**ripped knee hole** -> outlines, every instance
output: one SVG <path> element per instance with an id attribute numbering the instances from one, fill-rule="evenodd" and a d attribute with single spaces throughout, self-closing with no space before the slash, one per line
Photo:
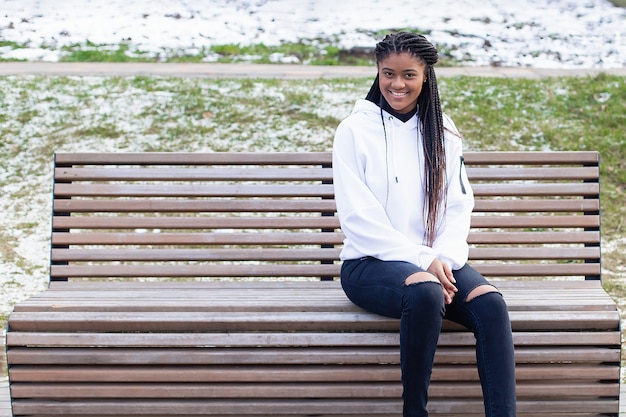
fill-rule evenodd
<path id="1" fill-rule="evenodd" d="M 406 278 L 404 283 L 406 287 L 407 286 L 414 284 L 425 282 L 434 282 L 439 283 L 439 282 L 436 277 L 431 274 L 427 272 L 418 272 L 413 274 Z"/>
<path id="2" fill-rule="evenodd" d="M 500 293 L 498 289 L 491 285 L 483 284 L 482 284 L 473 289 L 468 295 L 465 300 L 465 302 L 469 302 L 478 297 L 485 294 L 493 292 L 498 293 Z"/>

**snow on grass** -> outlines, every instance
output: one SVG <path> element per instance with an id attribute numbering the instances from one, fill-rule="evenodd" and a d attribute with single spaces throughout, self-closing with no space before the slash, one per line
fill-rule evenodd
<path id="1" fill-rule="evenodd" d="M 96 152 L 191 151 L 296 151 L 329 150 L 335 125 L 349 113 L 355 98 L 363 93 L 363 83 L 351 80 L 343 83 L 341 89 L 332 89 L 329 83 L 320 85 L 314 80 L 296 82 L 236 80 L 207 80 L 172 78 L 42 77 L 0 77 L 0 135 L 2 139 L 0 146 L 0 193 L 4 196 L 0 201 L 0 285 L 0 316 L 8 313 L 13 305 L 45 287 L 48 279 L 53 154 L 57 151 Z"/>
<path id="2" fill-rule="evenodd" d="M 409 2 L 402 0 L 256 0 L 217 0 L 201 2 L 189 2 L 181 0 L 92 0 L 88 2 L 77 0 L 50 1 L 26 0 L 0 0 L 0 40 L 11 44 L 7 46 L 0 44 L 0 58 L 52 61 L 61 59 L 63 47 L 81 45 L 109 45 L 113 50 L 123 43 L 129 45 L 129 55 L 141 52 L 150 57 L 198 53 L 215 45 L 235 44 L 244 45 L 256 44 L 277 45 L 287 42 L 303 42 L 309 44 L 329 43 L 343 49 L 371 48 L 380 37 L 380 32 L 395 28 L 411 28 L 428 34 L 432 41 L 449 49 L 452 56 L 465 65 L 529 66 L 551 68 L 576 67 L 616 68 L 626 66 L 626 12 L 605 0 L 518 0 L 494 1 L 472 0 L 440 0 L 436 2 Z M 274 57 L 293 61 L 294 57 Z M 215 56 L 208 54 L 207 59 L 214 60 Z"/>

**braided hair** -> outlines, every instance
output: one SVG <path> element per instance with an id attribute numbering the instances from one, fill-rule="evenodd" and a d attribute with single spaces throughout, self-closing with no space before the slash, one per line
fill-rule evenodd
<path id="1" fill-rule="evenodd" d="M 425 241 L 429 246 L 433 245 L 438 227 L 437 220 L 441 211 L 445 210 L 446 200 L 446 160 L 445 156 L 443 119 L 439 94 L 435 73 L 433 66 L 438 60 L 437 50 L 423 35 L 405 32 L 398 32 L 387 36 L 377 44 L 374 50 L 377 64 L 392 54 L 407 53 L 421 61 L 426 65 L 426 80 L 417 101 L 417 110 L 419 125 L 423 138 L 423 147 L 425 158 L 425 193 L 427 201 L 425 205 L 426 230 Z M 381 94 L 378 74 L 366 98 L 380 106 L 384 99 Z"/>

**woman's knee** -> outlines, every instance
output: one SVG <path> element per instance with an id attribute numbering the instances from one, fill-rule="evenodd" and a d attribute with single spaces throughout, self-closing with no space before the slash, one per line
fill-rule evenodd
<path id="1" fill-rule="evenodd" d="M 428 315 L 434 313 L 443 315 L 445 306 L 444 301 L 442 285 L 435 277 L 428 273 L 419 273 L 410 275 L 405 281 L 403 309 L 406 311 L 410 310 L 420 315 L 424 314 Z M 421 276 L 414 275 L 425 274 L 431 277 Z"/>
<path id="2" fill-rule="evenodd" d="M 422 271 L 423 272 L 417 272 L 412 274 L 405 279 L 405 286 L 409 286 L 409 285 L 432 281 L 433 282 L 439 283 L 436 277 L 431 273 Z"/>
<path id="3" fill-rule="evenodd" d="M 493 286 L 484 284 L 477 287 L 470 292 L 465 300 L 469 308 L 479 317 L 488 317 L 497 320 L 503 319 L 508 322 L 508 307 L 501 293 Z"/>
<path id="4" fill-rule="evenodd" d="M 468 294 L 465 300 L 467 302 L 469 302 L 478 297 L 485 294 L 490 293 L 495 293 L 500 294 L 500 293 L 497 288 L 491 285 L 484 284 L 476 287 Z"/>

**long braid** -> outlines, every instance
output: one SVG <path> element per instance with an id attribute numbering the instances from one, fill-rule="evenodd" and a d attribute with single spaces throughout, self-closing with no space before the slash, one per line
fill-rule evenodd
<path id="1" fill-rule="evenodd" d="M 376 45 L 375 54 L 378 63 L 393 53 L 408 53 L 426 63 L 426 82 L 418 99 L 418 116 L 423 139 L 423 148 L 426 162 L 424 167 L 425 181 L 425 193 L 427 201 L 425 205 L 426 231 L 425 241 L 431 247 L 436 237 L 438 226 L 438 219 L 442 210 L 445 210 L 446 202 L 446 163 L 444 141 L 443 119 L 437 82 L 433 66 L 438 60 L 438 54 L 436 49 L 423 35 L 403 32 L 388 35 Z M 377 76 L 372 88 L 366 98 L 378 104 L 381 95 Z"/>

